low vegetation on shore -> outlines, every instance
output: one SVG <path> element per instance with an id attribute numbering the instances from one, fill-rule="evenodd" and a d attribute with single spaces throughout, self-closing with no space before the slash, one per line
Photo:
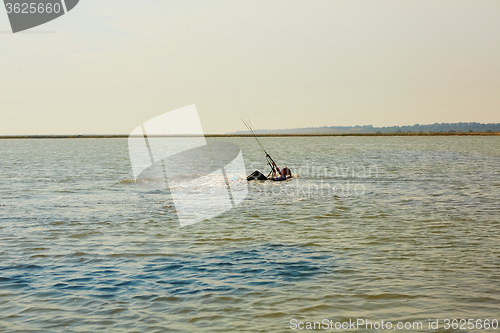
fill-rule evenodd
<path id="1" fill-rule="evenodd" d="M 427 133 L 413 132 L 398 132 L 396 133 L 342 133 L 320 134 L 271 134 L 256 134 L 257 137 L 316 137 L 339 136 L 500 136 L 500 132 L 431 132 Z M 0 136 L 0 139 L 79 139 L 84 138 L 88 139 L 111 138 L 128 138 L 130 135 L 12 135 L 10 136 Z M 205 137 L 254 137 L 250 134 L 206 134 Z M 157 137 L 195 137 L 200 135 L 189 136 L 191 135 L 171 135 L 173 136 L 166 135 L 164 136 L 154 136 Z"/>

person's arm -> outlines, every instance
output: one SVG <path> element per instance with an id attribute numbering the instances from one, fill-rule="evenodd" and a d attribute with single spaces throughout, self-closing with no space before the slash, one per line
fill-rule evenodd
<path id="1" fill-rule="evenodd" d="M 277 172 L 281 175 L 281 171 L 275 163 L 273 161 L 273 164 Z"/>

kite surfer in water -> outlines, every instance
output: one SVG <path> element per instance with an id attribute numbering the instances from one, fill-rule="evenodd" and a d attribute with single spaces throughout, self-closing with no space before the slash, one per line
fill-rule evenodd
<path id="1" fill-rule="evenodd" d="M 280 169 L 266 151 L 266 157 L 268 164 L 272 169 L 267 177 L 259 171 L 257 170 L 247 177 L 247 181 L 254 180 L 264 180 L 283 181 L 288 179 L 292 177 L 291 170 L 287 167 Z"/>

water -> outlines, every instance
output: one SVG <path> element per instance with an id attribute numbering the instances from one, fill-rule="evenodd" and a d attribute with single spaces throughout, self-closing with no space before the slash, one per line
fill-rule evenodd
<path id="1" fill-rule="evenodd" d="M 445 318 L 500 319 L 500 208 L 500 137 L 295 137 L 261 139 L 278 163 L 285 161 L 298 177 L 283 183 L 257 182 L 250 184 L 248 198 L 236 208 L 208 221 L 180 228 L 173 203 L 166 191 L 141 189 L 133 183 L 126 139 L 1 140 L 0 233 L 0 331 L 17 332 L 283 332 L 290 331 L 290 320 L 342 322 L 361 318 L 373 321 L 414 322 L 439 319 L 441 332 Z M 234 142 L 242 148 L 248 173 L 256 169 L 265 170 L 264 157 L 252 138 L 213 139 Z"/>

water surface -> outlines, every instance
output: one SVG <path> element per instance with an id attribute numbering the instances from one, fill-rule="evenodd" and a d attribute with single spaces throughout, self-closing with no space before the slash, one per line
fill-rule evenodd
<path id="1" fill-rule="evenodd" d="M 91 331 L 124 332 L 290 332 L 290 320 L 319 321 L 325 318 L 335 321 L 364 318 L 374 321 L 423 321 L 430 319 L 465 318 L 500 319 L 500 225 L 500 137 L 282 137 L 260 139 L 280 166 L 287 164 L 298 177 L 283 183 L 256 182 L 251 184 L 247 199 L 236 208 L 208 221 L 182 228 L 178 224 L 173 203 L 167 191 L 141 189 L 133 182 L 126 139 L 92 139 L 0 140 L 0 330 L 12 332 L 84 332 Z M 264 155 L 252 138 L 218 138 L 214 140 L 235 142 L 242 148 L 248 173 L 255 169 L 266 170 Z"/>

